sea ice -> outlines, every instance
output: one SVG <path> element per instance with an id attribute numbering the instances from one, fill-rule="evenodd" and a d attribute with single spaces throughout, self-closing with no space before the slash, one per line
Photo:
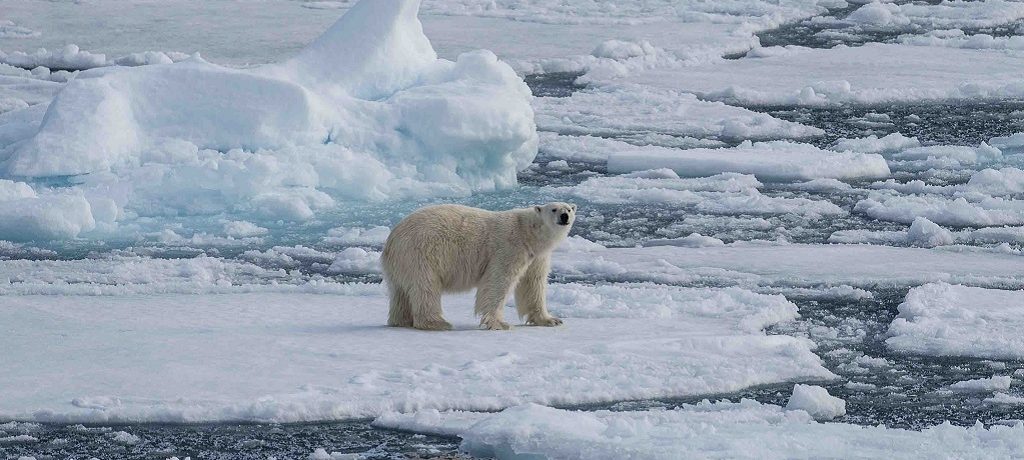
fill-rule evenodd
<path id="1" fill-rule="evenodd" d="M 936 282 L 912 289 L 899 307 L 899 314 L 890 325 L 885 345 L 897 352 L 935 356 L 963 356 L 993 359 L 1024 359 L 1024 340 L 1019 332 L 1024 326 L 1024 320 L 1019 313 L 1020 305 L 1024 304 L 1024 292 L 963 286 Z"/>
<path id="2" fill-rule="evenodd" d="M 561 328 L 519 327 L 504 333 L 479 330 L 472 314 L 472 295 L 445 296 L 445 315 L 456 325 L 453 332 L 441 334 L 385 326 L 387 301 L 384 288 L 378 284 L 324 286 L 326 294 L 300 294 L 278 286 L 260 293 L 205 295 L 156 294 L 111 296 L 5 296 L 0 321 L 13 329 L 0 337 L 0 346 L 6 351 L 4 377 L 0 382 L 0 419 L 76 422 L 153 421 L 184 422 L 242 420 L 286 422 L 374 417 L 388 411 L 428 409 L 496 410 L 522 403 L 578 404 L 631 399 L 687 396 L 737 391 L 754 385 L 834 378 L 804 339 L 763 333 L 762 328 L 797 317 L 797 307 L 782 296 L 759 294 L 737 288 L 685 288 L 651 285 L 550 285 L 550 309 L 567 323 Z"/>
<path id="3" fill-rule="evenodd" d="M 606 279 L 671 283 L 758 286 L 816 286 L 827 285 L 872 286 L 911 286 L 940 281 L 969 283 L 988 286 L 1019 285 L 1024 273 L 1020 254 L 996 249 L 948 246 L 932 249 L 861 245 L 834 245 L 747 243 L 734 243 L 725 246 L 693 248 L 666 246 L 643 248 L 592 248 L 582 251 L 570 247 L 558 250 L 552 259 L 552 270 L 559 275 L 589 279 Z"/>
<path id="4" fill-rule="evenodd" d="M 792 394 L 785 408 L 788 410 L 803 410 L 817 420 L 830 420 L 846 414 L 846 402 L 839 398 L 830 395 L 826 389 L 819 386 L 796 384 L 793 389 Z"/>
<path id="5" fill-rule="evenodd" d="M 668 90 L 659 90 L 636 85 L 614 85 L 579 91 L 566 98 L 538 98 L 533 102 L 538 129 L 563 134 L 615 137 L 640 133 L 650 133 L 680 137 L 711 138 L 721 140 L 765 140 L 814 137 L 824 134 L 822 130 L 745 109 L 716 102 L 701 101 L 691 94 Z"/>
<path id="6" fill-rule="evenodd" d="M 692 207 L 702 213 L 721 215 L 742 214 L 764 215 L 769 214 L 798 214 L 815 220 L 828 216 L 847 215 L 846 211 L 829 201 L 768 196 L 756 190 L 761 184 L 754 176 L 734 173 L 722 173 L 703 178 L 672 179 L 650 179 L 642 177 L 625 177 L 619 176 L 591 178 L 577 185 L 568 187 L 553 187 L 548 190 L 557 193 L 568 193 L 579 199 L 594 203 L 609 204 L 654 204 L 681 207 Z"/>
<path id="7" fill-rule="evenodd" d="M 426 410 L 410 414 L 388 413 L 374 420 L 376 426 L 463 438 L 460 449 L 472 455 L 502 459 L 615 459 L 630 458 L 663 459 L 718 457 L 750 459 L 888 457 L 929 459 L 939 457 L 1007 458 L 1024 449 L 1024 425 L 983 427 L 980 423 L 972 427 L 959 427 L 946 423 L 918 431 L 838 423 L 818 423 L 805 413 L 745 399 L 737 403 L 727 402 L 688 404 L 669 410 L 630 411 L 571 411 L 530 404 L 510 408 L 498 413 L 442 412 Z"/>
<path id="8" fill-rule="evenodd" d="M 1012 378 L 1008 376 L 992 376 L 994 377 L 967 380 L 954 383 L 949 386 L 949 389 L 955 392 L 985 392 L 1004 391 L 1009 389 L 1012 382 Z"/>
<path id="9" fill-rule="evenodd" d="M 876 219 L 910 224 L 919 217 L 923 217 L 937 224 L 967 227 L 979 227 L 999 225 L 1024 225 L 1024 201 L 994 197 L 984 197 L 976 201 L 969 201 L 963 197 L 955 198 L 931 195 L 914 195 L 898 196 L 883 194 L 872 194 L 855 204 L 854 210 Z"/>
<path id="10" fill-rule="evenodd" d="M 695 177 L 706 176 L 724 172 L 732 172 L 755 175 L 759 180 L 776 182 L 828 178 L 847 180 L 881 178 L 889 177 L 890 171 L 885 161 L 880 155 L 849 152 L 834 152 L 820 149 L 811 145 L 784 141 L 761 142 L 753 143 L 746 141 L 735 147 L 716 149 L 671 149 L 653 146 L 642 147 L 623 145 L 610 140 L 592 140 L 589 147 L 616 150 L 608 157 L 608 171 L 618 173 L 666 167 L 672 169 L 681 176 Z"/>
<path id="11" fill-rule="evenodd" d="M 911 103 L 928 101 L 971 100 L 994 100 L 1022 97 L 1024 90 L 1017 77 L 1024 58 L 1023 53 L 1003 50 L 975 50 L 893 44 L 869 43 L 858 47 L 837 46 L 829 49 L 805 49 L 763 57 L 742 59 L 661 70 L 653 70 L 631 77 L 630 82 L 693 93 L 703 98 L 744 105 L 778 105 L 831 106 L 848 103 L 867 104 Z M 908 68 L 913 68 L 915 72 L 904 72 Z"/>

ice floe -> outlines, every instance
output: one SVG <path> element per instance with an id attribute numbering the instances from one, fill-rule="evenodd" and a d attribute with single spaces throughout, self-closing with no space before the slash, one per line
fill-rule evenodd
<path id="1" fill-rule="evenodd" d="M 964 356 L 997 359 L 1024 359 L 1024 339 L 1019 332 L 1024 325 L 1019 309 L 1024 302 L 1024 292 L 935 283 L 912 289 L 899 307 L 899 314 L 890 325 L 885 345 L 897 352 L 936 356 Z"/>
<path id="2" fill-rule="evenodd" d="M 379 426 L 462 438 L 461 450 L 473 455 L 503 459 L 615 459 L 628 458 L 673 459 L 683 457 L 706 457 L 711 453 L 724 458 L 764 459 L 769 458 L 876 457 L 927 458 L 957 456 L 997 459 L 1012 456 L 1024 448 L 1024 425 L 983 427 L 980 423 L 971 427 L 958 427 L 947 423 L 917 431 L 837 423 L 817 423 L 804 411 L 788 411 L 778 406 L 743 400 L 737 403 L 725 402 L 690 404 L 667 410 L 613 412 L 609 411 L 584 412 L 558 409 L 531 404 L 509 408 L 496 414 L 485 413 L 423 411 L 412 414 L 391 413 L 378 418 L 374 423 Z"/>
<path id="3" fill-rule="evenodd" d="M 637 146 L 618 140 L 587 136 L 574 137 L 560 136 L 544 143 L 548 145 L 562 144 L 559 149 L 565 151 L 580 151 L 592 158 L 607 158 L 609 173 L 625 173 L 662 168 L 673 169 L 680 177 L 696 177 L 709 176 L 725 172 L 751 174 L 764 181 L 780 181 L 809 180 L 821 178 L 848 179 L 867 179 L 888 177 L 890 172 L 885 160 L 880 155 L 851 152 L 837 152 L 820 149 L 812 145 L 785 141 L 759 142 L 754 143 L 746 141 L 735 147 L 678 149 L 653 145 Z"/>
<path id="4" fill-rule="evenodd" d="M 7 353 L 0 417 L 27 420 L 80 422 L 253 420 L 274 421 L 330 420 L 378 416 L 385 412 L 430 409 L 496 410 L 522 403 L 577 404 L 628 399 L 686 396 L 736 391 L 754 385 L 834 377 L 811 351 L 812 344 L 803 339 L 765 334 L 761 328 L 797 317 L 796 306 L 781 296 L 758 294 L 736 288 L 680 288 L 650 285 L 584 286 L 550 285 L 550 309 L 567 321 L 562 328 L 518 327 L 505 334 L 479 330 L 472 314 L 472 295 L 445 297 L 445 314 L 456 326 L 456 332 L 437 334 L 385 326 L 387 303 L 382 285 L 365 285 L 344 295 L 305 294 L 137 295 L 111 297 L 5 296 L 0 316 L 4 325 L 19 325 L 0 338 Z"/>
<path id="5" fill-rule="evenodd" d="M 855 205 L 854 210 L 876 219 L 905 223 L 912 223 L 917 217 L 923 217 L 937 224 L 967 227 L 979 227 L 1001 225 L 1024 225 L 1024 201 L 994 197 L 985 197 L 975 201 L 969 201 L 963 197 L 955 198 L 931 195 L 911 195 L 899 196 L 880 194 L 874 194 L 860 201 Z"/>
<path id="6" fill-rule="evenodd" d="M 831 420 L 835 418 L 846 414 L 846 402 L 840 398 L 834 397 L 823 387 L 811 385 L 796 384 L 793 389 L 792 394 L 785 406 L 787 410 L 802 410 L 808 413 L 816 420 Z"/>
<path id="7" fill-rule="evenodd" d="M 1024 87 L 1017 77 L 1024 58 L 1024 54 L 997 50 L 968 50 L 951 48 L 871 43 L 856 47 L 839 46 L 829 49 L 805 49 L 764 57 L 743 59 L 664 70 L 652 70 L 631 78 L 632 82 L 695 93 L 703 98 L 744 105 L 781 105 L 826 106 L 851 103 L 862 104 L 906 103 L 971 99 L 975 101 L 1018 98 L 1024 95 Z M 907 68 L 913 68 L 915 72 L 903 72 Z"/>
<path id="8" fill-rule="evenodd" d="M 539 98 L 534 101 L 538 129 L 566 134 L 611 137 L 630 136 L 638 141 L 651 138 L 637 137 L 642 134 L 650 134 L 723 140 L 765 140 L 814 137 L 824 134 L 820 129 L 776 118 L 769 115 L 715 102 L 701 101 L 691 94 L 668 90 L 657 90 L 636 85 L 616 85 L 593 90 L 579 91 L 566 98 Z"/>
<path id="9" fill-rule="evenodd" d="M 577 199 L 602 204 L 632 204 L 636 205 L 653 204 L 692 208 L 703 213 L 719 215 L 749 215 L 794 214 L 816 219 L 828 216 L 846 216 L 846 211 L 829 201 L 808 199 L 767 196 L 757 190 L 762 185 L 754 176 L 734 173 L 723 173 L 701 178 L 674 178 L 652 179 L 641 177 L 626 177 L 618 176 L 590 178 L 575 186 L 549 188 L 554 193 L 570 193 Z"/>
<path id="10" fill-rule="evenodd" d="M 566 247 L 552 258 L 553 270 L 561 275 L 586 279 L 604 279 L 686 284 L 690 283 L 793 286 L 799 287 L 828 285 L 871 286 L 910 286 L 940 281 L 978 284 L 992 286 L 1019 285 L 1024 273 L 1020 252 L 960 246 L 949 246 L 933 249 L 893 247 L 889 246 L 734 243 L 726 246 L 693 248 L 666 246 L 643 248 L 589 248 L 585 251 Z"/>

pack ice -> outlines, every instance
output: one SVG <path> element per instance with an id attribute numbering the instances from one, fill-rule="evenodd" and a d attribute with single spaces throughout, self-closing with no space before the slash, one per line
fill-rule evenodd
<path id="1" fill-rule="evenodd" d="M 341 200 L 379 200 L 398 197 L 451 196 L 515 185 L 517 171 L 529 165 L 538 150 L 529 89 L 508 65 L 486 50 L 463 53 L 454 62 L 438 58 L 417 17 L 419 0 L 358 3 L 328 30 L 290 60 L 249 70 L 232 69 L 206 62 L 197 55 L 180 62 L 139 67 L 106 67 L 83 71 L 60 91 L 48 106 L 30 107 L 3 114 L 4 131 L 0 133 L 0 177 L 27 181 L 38 189 L 46 188 L 26 178 L 68 178 L 71 189 L 15 195 L 0 187 L 0 212 L 18 208 L 18 218 L 36 226 L 56 226 L 64 230 L 34 233 L 55 238 L 73 236 L 123 216 L 190 215 L 235 211 L 272 219 L 303 220 Z M 63 222 L 45 209 L 55 207 L 77 221 Z M 0 238 L 17 239 L 20 235 L 1 232 Z"/>

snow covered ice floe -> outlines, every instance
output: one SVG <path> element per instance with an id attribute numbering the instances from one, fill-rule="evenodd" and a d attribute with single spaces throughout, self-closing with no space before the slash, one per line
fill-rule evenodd
<path id="1" fill-rule="evenodd" d="M 890 172 L 884 158 L 878 155 L 849 152 L 838 152 L 820 149 L 810 144 L 784 141 L 760 142 L 753 143 L 746 141 L 735 147 L 719 148 L 674 149 L 653 145 L 637 146 L 618 140 L 587 136 L 574 137 L 560 136 L 555 139 L 546 139 L 545 144 L 560 144 L 558 150 L 569 151 L 575 150 L 587 152 L 590 156 L 607 158 L 608 171 L 612 173 L 624 173 L 661 168 L 670 168 L 683 177 L 696 177 L 709 176 L 724 172 L 751 174 L 764 181 L 780 181 L 809 180 L 823 178 L 846 179 L 877 179 L 889 177 Z"/>
<path id="2" fill-rule="evenodd" d="M 817 420 L 830 420 L 846 414 L 846 402 L 840 398 L 830 395 L 826 389 L 820 386 L 796 384 L 793 389 L 792 394 L 786 406 L 786 410 L 803 410 Z"/>
<path id="3" fill-rule="evenodd" d="M 659 90 L 636 85 L 621 84 L 575 92 L 571 96 L 562 98 L 547 97 L 535 99 L 533 105 L 536 115 L 538 129 L 563 134 L 614 137 L 630 136 L 638 142 L 666 143 L 679 137 L 708 138 L 725 141 L 815 138 L 825 133 L 820 129 L 776 118 L 769 115 L 717 102 L 701 101 L 691 94 L 668 90 Z M 657 136 L 672 136 L 668 140 Z"/>
<path id="4" fill-rule="evenodd" d="M 956 198 L 931 195 L 896 195 L 875 193 L 856 203 L 854 210 L 876 219 L 905 223 L 912 223 L 917 217 L 923 217 L 937 224 L 967 227 L 975 227 L 1011 225 L 1024 225 L 1024 201 L 997 197 L 985 196 L 977 200 L 969 200 L 963 197 Z"/>
<path id="5" fill-rule="evenodd" d="M 823 285 L 876 286 L 911 286 L 940 281 L 990 286 L 1020 285 L 1024 275 L 1024 266 L 1020 252 L 962 246 L 947 246 L 931 249 L 865 245 L 825 245 L 746 242 L 716 247 L 693 248 L 666 246 L 638 248 L 605 248 L 601 246 L 572 246 L 560 251 L 552 261 L 553 271 L 558 275 L 583 279 L 621 280 L 681 284 L 733 284 L 745 286 L 819 286 Z"/>
<path id="6" fill-rule="evenodd" d="M 1009 389 L 1013 379 L 1008 376 L 995 376 L 988 378 L 983 378 L 960 381 L 950 385 L 949 389 L 954 392 L 991 392 L 1000 390 L 1004 391 Z"/>
<path id="7" fill-rule="evenodd" d="M 847 215 L 846 211 L 829 201 L 800 198 L 775 197 L 762 194 L 757 188 L 762 185 L 754 176 L 734 173 L 721 173 L 709 177 L 689 178 L 656 178 L 615 176 L 590 178 L 575 186 L 547 188 L 551 193 L 569 193 L 577 199 L 600 204 L 650 204 L 677 207 L 691 207 L 702 213 L 721 215 L 751 215 L 788 214 L 801 215 L 811 219 Z"/>
<path id="8" fill-rule="evenodd" d="M 125 66 L 134 66 L 160 64 L 169 64 L 187 59 L 189 55 L 184 53 L 176 52 L 161 52 L 153 51 L 133 53 L 115 58 L 109 59 L 103 53 L 93 53 L 80 49 L 77 45 L 69 44 L 57 51 L 52 51 L 42 48 L 30 53 L 17 51 L 9 53 L 0 52 L 0 63 L 27 69 L 46 68 L 47 72 L 60 70 L 71 71 L 85 70 L 100 67 L 116 65 Z"/>
<path id="9" fill-rule="evenodd" d="M 899 314 L 889 326 L 888 337 L 885 342 L 888 348 L 896 352 L 933 356 L 959 356 L 994 359 L 1024 359 L 1024 339 L 1019 332 L 1024 325 L 1020 309 L 1024 302 L 1024 291 L 997 290 L 940 283 L 923 285 L 912 289 L 899 307 Z"/>
<path id="10" fill-rule="evenodd" d="M 1024 18 L 1024 5 L 1017 2 L 998 0 L 990 0 L 982 2 L 958 1 L 942 2 L 938 4 L 897 4 L 889 2 L 868 2 L 854 11 L 842 20 L 838 21 L 836 25 L 851 25 L 867 30 L 894 31 L 916 31 L 920 30 L 965 28 L 972 29 L 988 28 L 1011 23 Z"/>
<path id="11" fill-rule="evenodd" d="M 355 6 L 324 34 L 288 61 L 249 70 L 236 70 L 210 64 L 197 57 L 179 63 L 131 68 L 101 68 L 82 73 L 59 92 L 44 113 L 31 107 L 23 129 L 0 138 L 0 173 L 11 178 L 74 176 L 72 192 L 84 196 L 94 208 L 96 199 L 112 200 L 129 215 L 204 214 L 233 211 L 266 219 L 303 220 L 337 205 L 337 199 L 368 200 L 465 194 L 515 185 L 517 171 L 530 164 L 538 148 L 528 87 L 511 69 L 486 50 L 464 53 L 455 62 L 438 59 L 417 18 L 418 0 L 390 2 L 363 1 Z"/>
<path id="12" fill-rule="evenodd" d="M 908 229 L 904 231 L 843 230 L 832 233 L 827 240 L 831 243 L 855 243 L 903 245 L 925 247 L 934 247 L 953 244 L 958 240 L 957 235 L 923 217 L 916 217 Z M 969 237 L 964 239 L 969 241 Z"/>
<path id="13" fill-rule="evenodd" d="M 594 286 L 559 284 L 550 286 L 551 311 L 567 320 L 563 328 L 519 327 L 504 335 L 478 330 L 469 295 L 446 297 L 445 311 L 457 330 L 442 335 L 385 326 L 387 298 L 381 285 L 346 285 L 348 292 L 332 295 L 295 293 L 292 289 L 213 295 L 5 296 L 0 321 L 15 328 L 0 338 L 0 344 L 7 353 L 0 405 L 0 419 L 76 422 L 257 420 L 278 421 L 331 420 L 378 416 L 385 412 L 430 409 L 496 410 L 526 402 L 569 404 L 724 393 L 762 384 L 832 378 L 806 339 L 766 334 L 761 329 L 797 317 L 797 307 L 782 296 L 759 294 L 737 288 L 683 288 L 641 284 Z"/>
<path id="14" fill-rule="evenodd" d="M 755 57 L 663 70 L 653 70 L 631 77 L 632 82 L 662 88 L 691 92 L 705 99 L 744 105 L 776 105 L 831 106 L 850 103 L 877 104 L 927 102 L 958 100 L 995 100 L 1021 97 L 1024 93 L 1024 87 L 1018 78 L 1024 57 L 1020 52 L 997 50 L 977 50 L 871 43 L 856 47 L 839 46 L 829 49 L 793 49 L 783 53 L 770 53 L 765 57 Z"/>
<path id="15" fill-rule="evenodd" d="M 745 399 L 739 402 L 703 402 L 666 410 L 612 412 L 608 411 L 583 412 L 558 409 L 531 404 L 513 407 L 498 413 L 444 412 L 426 410 L 410 414 L 389 413 L 374 420 L 377 426 L 463 438 L 460 449 L 472 455 L 502 459 L 618 459 L 625 458 L 670 459 L 697 457 L 766 459 L 785 458 L 863 458 L 890 457 L 930 459 L 939 457 L 1009 458 L 1024 450 L 1024 425 L 983 427 L 980 423 L 971 427 L 958 427 L 947 423 L 918 431 L 837 423 L 817 423 L 805 411 L 789 411 L 777 406 Z"/>

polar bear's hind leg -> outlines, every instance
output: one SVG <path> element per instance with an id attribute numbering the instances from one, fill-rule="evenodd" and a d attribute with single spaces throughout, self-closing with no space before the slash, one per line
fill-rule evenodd
<path id="1" fill-rule="evenodd" d="M 393 327 L 414 327 L 412 307 L 407 293 L 400 287 L 391 282 L 388 282 L 388 287 L 390 298 L 389 316 L 387 324 Z"/>

